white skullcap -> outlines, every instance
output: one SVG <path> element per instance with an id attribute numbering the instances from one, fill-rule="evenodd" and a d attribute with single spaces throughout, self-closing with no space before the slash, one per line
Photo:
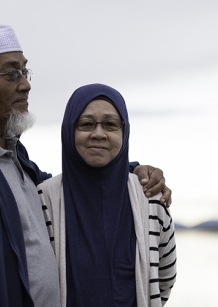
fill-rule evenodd
<path id="1" fill-rule="evenodd" d="M 0 24 L 0 54 L 3 53 L 18 51 L 23 52 L 20 45 L 16 35 L 13 29 L 9 26 Z"/>

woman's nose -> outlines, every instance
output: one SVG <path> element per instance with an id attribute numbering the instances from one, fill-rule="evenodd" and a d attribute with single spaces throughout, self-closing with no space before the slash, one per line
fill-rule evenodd
<path id="1" fill-rule="evenodd" d="M 102 124 L 101 122 L 97 122 L 96 125 L 95 130 L 92 132 L 92 136 L 95 137 L 101 138 L 103 137 L 105 138 L 107 136 L 103 127 L 102 128 Z"/>

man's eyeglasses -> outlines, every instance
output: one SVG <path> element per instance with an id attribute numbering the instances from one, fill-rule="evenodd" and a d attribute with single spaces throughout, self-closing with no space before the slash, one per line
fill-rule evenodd
<path id="1" fill-rule="evenodd" d="M 21 71 L 23 70 L 13 70 L 6 73 L 0 73 L 0 76 L 7 75 L 10 77 L 10 82 L 16 82 L 20 81 L 20 80 L 23 74 L 29 82 L 30 81 L 31 81 L 32 70 L 30 69 L 24 69 L 26 70 Z"/>
<path id="2" fill-rule="evenodd" d="M 123 121 L 119 119 L 109 119 L 99 122 L 89 119 L 81 119 L 76 122 L 76 128 L 81 131 L 83 131 L 90 132 L 95 130 L 98 124 L 101 124 L 102 128 L 106 131 L 116 131 L 120 129 L 124 124 L 124 121 Z"/>

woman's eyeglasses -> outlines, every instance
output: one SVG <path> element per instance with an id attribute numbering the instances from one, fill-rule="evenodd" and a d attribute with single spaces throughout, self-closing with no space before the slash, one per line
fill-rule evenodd
<path id="1" fill-rule="evenodd" d="M 76 122 L 76 128 L 81 131 L 85 131 L 87 132 L 94 131 L 99 123 L 102 127 L 105 131 L 116 131 L 120 129 L 124 124 L 124 121 L 123 121 L 119 119 L 109 119 L 99 122 L 89 119 L 81 119 Z"/>
<path id="2" fill-rule="evenodd" d="M 6 73 L 0 73 L 0 76 L 7 75 L 10 77 L 10 82 L 15 82 L 20 81 L 20 80 L 23 74 L 29 82 L 30 81 L 31 81 L 32 70 L 30 69 L 24 69 L 26 70 L 21 71 L 23 70 L 13 70 Z"/>

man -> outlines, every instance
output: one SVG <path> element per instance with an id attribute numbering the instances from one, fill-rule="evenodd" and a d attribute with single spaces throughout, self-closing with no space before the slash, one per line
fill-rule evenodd
<path id="1" fill-rule="evenodd" d="M 31 71 L 26 69 L 27 62 L 13 29 L 8 26 L 0 25 L 0 183 L 0 298 L 0 307 L 33 307 L 51 307 L 60 306 L 60 298 L 57 268 L 55 258 L 49 240 L 36 188 L 37 184 L 51 177 L 51 175 L 40 171 L 37 165 L 29 159 L 27 151 L 16 136 L 20 134 L 34 123 L 28 111 L 28 95 L 31 88 L 29 82 Z M 140 179 L 145 178 L 144 183 L 148 183 L 146 192 L 156 194 L 161 188 L 165 190 L 163 197 L 170 202 L 170 190 L 165 187 L 161 171 L 152 167 L 143 168 L 138 166 L 135 170 Z M 148 179 L 147 173 L 151 173 L 151 183 Z M 159 182 L 153 189 L 149 189 L 153 184 Z M 138 164 L 132 163 L 132 168 Z"/>
<path id="2" fill-rule="evenodd" d="M 12 108 L 23 112 L 28 110 L 28 96 L 30 89 L 30 85 L 27 79 L 30 77 L 30 72 L 26 68 L 27 61 L 24 57 L 18 41 L 13 31 L 10 27 L 0 26 L 0 137 L 0 178 L 1 182 L 0 191 L 0 290 L 0 307 L 12 306 L 59 307 L 60 303 L 59 282 L 57 266 L 54 254 L 48 236 L 35 184 L 47 177 L 39 171 L 37 167 L 25 158 L 26 154 L 25 148 L 20 145 L 16 152 L 16 144 L 18 140 L 11 132 L 6 135 L 9 116 L 12 112 Z M 13 133 L 13 124 L 9 123 L 10 127 Z M 25 120 L 28 126 L 31 119 Z M 14 125 L 16 129 L 16 122 Z"/>

